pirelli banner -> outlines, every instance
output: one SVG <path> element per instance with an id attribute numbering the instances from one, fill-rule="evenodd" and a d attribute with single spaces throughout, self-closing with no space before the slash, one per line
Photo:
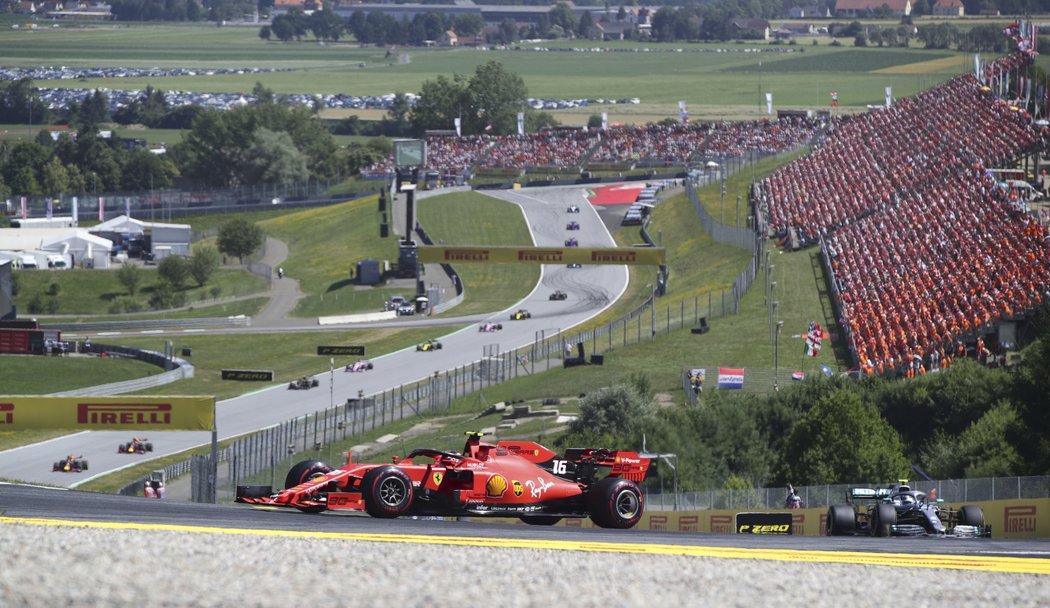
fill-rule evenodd
<path id="1" fill-rule="evenodd" d="M 458 247 L 421 245 L 417 247 L 418 261 L 425 263 L 498 263 L 574 264 L 651 265 L 664 265 L 666 261 L 665 249 L 648 247 L 593 248 L 581 247 L 540 247 L 468 246 Z"/>
<path id="2" fill-rule="evenodd" d="M 35 429 L 94 430 L 213 430 L 215 422 L 215 398 L 211 396 L 171 397 L 137 396 L 89 397 L 0 396 L 0 431 Z"/>

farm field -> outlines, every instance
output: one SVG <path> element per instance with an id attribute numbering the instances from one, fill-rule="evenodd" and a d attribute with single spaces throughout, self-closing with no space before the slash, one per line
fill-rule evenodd
<path id="1" fill-rule="evenodd" d="M 967 68 L 973 55 L 941 51 L 794 45 L 781 47 L 755 43 L 685 44 L 606 42 L 602 48 L 628 49 L 647 48 L 653 52 L 539 52 L 523 50 L 439 49 L 399 48 L 397 57 L 386 58 L 384 48 L 360 48 L 354 43 L 327 44 L 263 42 L 254 27 L 219 28 L 203 25 L 107 25 L 34 30 L 0 30 L 0 63 L 4 66 L 62 65 L 76 67 L 118 66 L 135 67 L 269 67 L 288 70 L 268 73 L 152 78 L 89 79 L 77 81 L 76 86 L 139 89 L 151 84 L 159 89 L 210 92 L 249 92 L 258 81 L 279 93 L 330 93 L 375 94 L 419 91 L 423 82 L 441 74 L 469 74 L 482 62 L 497 61 L 524 79 L 531 97 L 639 99 L 660 109 L 642 116 L 674 116 L 678 100 L 685 100 L 690 108 L 760 107 L 766 92 L 773 92 L 775 107 L 828 107 L 830 90 L 838 90 L 842 107 L 881 103 L 885 86 L 891 86 L 898 97 L 932 86 Z M 545 47 L 581 47 L 598 44 L 578 41 L 547 41 Z M 630 107 L 610 106 L 615 121 L 621 109 L 629 117 Z M 898 72 L 889 71 L 901 65 L 916 67 Z"/>

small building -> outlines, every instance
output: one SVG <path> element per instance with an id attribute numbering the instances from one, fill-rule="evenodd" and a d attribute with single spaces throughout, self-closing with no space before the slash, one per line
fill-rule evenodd
<path id="1" fill-rule="evenodd" d="M 67 267 L 76 267 L 106 269 L 110 267 L 110 255 L 114 246 L 110 240 L 94 235 L 83 229 L 78 229 L 69 234 L 46 238 L 41 241 L 40 250 L 61 256 L 66 259 Z M 47 267 L 62 267 L 57 264 L 56 259 L 49 255 L 48 260 L 51 264 Z"/>
<path id="2" fill-rule="evenodd" d="M 191 225 L 147 222 L 121 215 L 90 228 L 91 233 L 113 241 L 119 249 L 127 251 L 132 257 L 148 253 L 158 260 L 167 255 L 190 256 Z"/>
<path id="3" fill-rule="evenodd" d="M 793 19 L 831 18 L 831 11 L 825 6 L 809 5 L 811 6 L 795 7 L 788 9 L 788 18 Z"/>
<path id="4" fill-rule="evenodd" d="M 933 16 L 961 17 L 965 16 L 965 8 L 962 0 L 939 0 L 933 5 L 932 10 Z"/>
<path id="5" fill-rule="evenodd" d="M 888 7 L 892 15 L 899 17 L 910 15 L 912 10 L 911 0 L 837 0 L 835 7 L 835 17 L 862 17 L 872 15 L 884 7 Z"/>
<path id="6" fill-rule="evenodd" d="M 737 19 L 732 21 L 732 26 L 736 33 L 737 37 L 741 37 L 749 39 L 757 39 L 767 41 L 771 39 L 771 30 L 770 23 L 764 19 Z"/>
<path id="7" fill-rule="evenodd" d="M 459 45 L 459 41 L 458 36 L 454 30 L 447 30 L 442 36 L 438 42 L 439 45 L 443 47 L 455 47 Z"/>

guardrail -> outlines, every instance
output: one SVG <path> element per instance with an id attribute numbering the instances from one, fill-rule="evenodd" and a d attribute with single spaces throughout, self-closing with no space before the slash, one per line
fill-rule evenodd
<path id="1" fill-rule="evenodd" d="M 88 345 L 81 343 L 80 352 L 98 353 L 102 356 L 120 356 L 132 358 L 169 370 L 159 374 L 136 379 L 52 393 L 51 396 L 91 396 L 114 395 L 137 391 L 159 386 L 194 376 L 194 366 L 185 360 L 177 357 L 170 358 L 159 352 L 128 347 L 93 343 Z"/>
<path id="2" fill-rule="evenodd" d="M 933 480 L 911 480 L 908 485 L 916 490 L 928 493 L 932 489 L 936 489 L 938 498 L 950 503 L 959 503 L 997 500 L 1050 498 L 1050 476 L 1016 477 Z M 680 492 L 677 497 L 673 494 L 648 493 L 646 497 L 646 509 L 652 510 L 694 510 L 717 509 L 782 509 L 788 492 L 786 487 L 728 490 L 714 490 L 694 492 Z M 855 487 L 887 487 L 885 482 L 873 484 L 869 483 L 823 485 L 795 487 L 804 507 L 815 508 L 845 503 L 848 490 Z"/>
<path id="3" fill-rule="evenodd" d="M 154 319 L 88 322 L 58 322 L 41 324 L 44 329 L 56 329 L 66 332 L 91 332 L 146 329 L 186 329 L 235 326 L 251 326 L 251 318 L 243 315 L 228 317 L 213 317 L 178 319 Z"/>

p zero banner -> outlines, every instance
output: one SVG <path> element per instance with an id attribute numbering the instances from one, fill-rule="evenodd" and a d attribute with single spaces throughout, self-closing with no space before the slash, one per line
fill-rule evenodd
<path id="1" fill-rule="evenodd" d="M 460 247 L 444 246 L 417 246 L 418 261 L 425 263 L 496 263 L 587 264 L 638 265 L 662 265 L 666 263 L 665 249 L 646 247 L 597 248 L 575 247 L 538 247 L 464 246 Z"/>
<path id="2" fill-rule="evenodd" d="M 353 345 L 339 346 L 335 345 L 327 346 L 319 346 L 317 348 L 317 355 L 340 355 L 363 356 L 365 355 L 365 346 L 361 345 Z"/>
<path id="3" fill-rule="evenodd" d="M 214 426 L 215 399 L 211 396 L 177 397 L 137 396 L 88 397 L 0 396 L 0 431 L 36 429 L 100 430 L 212 430 Z"/>
<path id="4" fill-rule="evenodd" d="M 270 370 L 239 370 L 223 369 L 221 372 L 221 380 L 252 381 L 274 381 L 274 372 Z"/>
<path id="5" fill-rule="evenodd" d="M 735 517 L 736 534 L 776 534 L 781 535 L 793 533 L 792 525 L 793 521 L 793 512 L 745 512 L 737 513 Z"/>

